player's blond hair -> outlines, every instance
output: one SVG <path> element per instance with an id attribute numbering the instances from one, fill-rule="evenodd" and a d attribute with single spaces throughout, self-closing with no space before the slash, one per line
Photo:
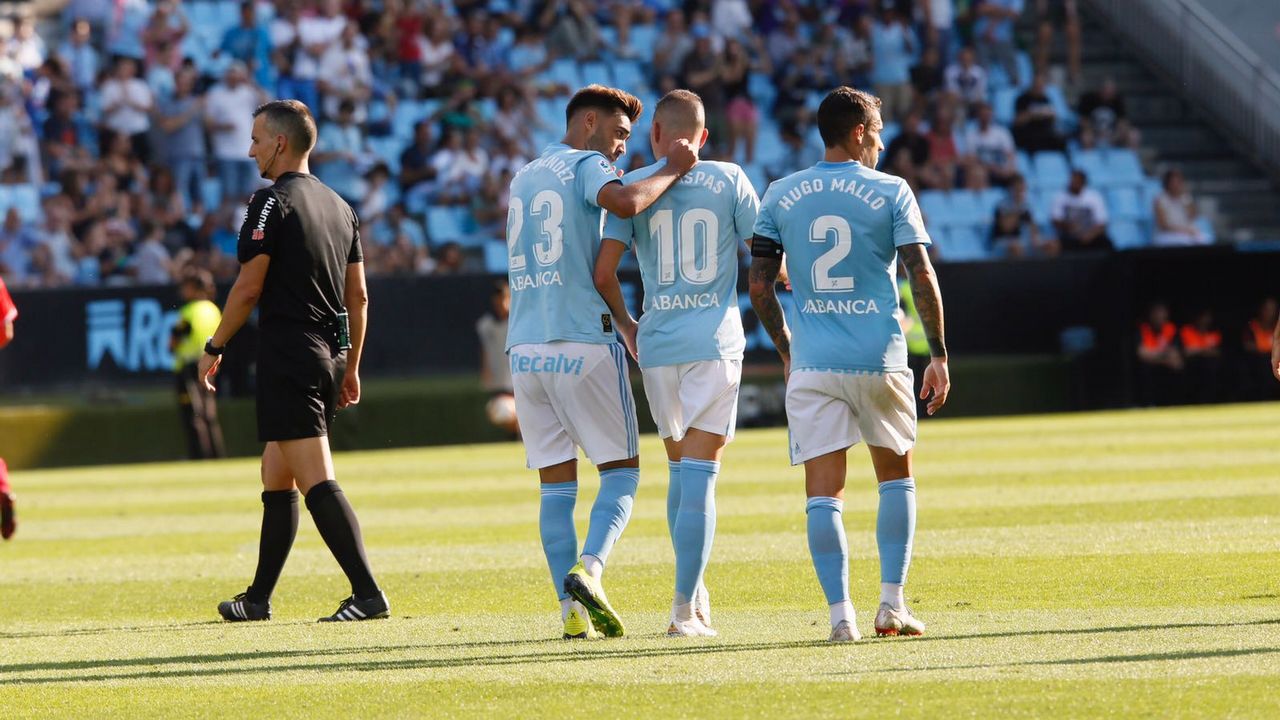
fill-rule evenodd
<path id="1" fill-rule="evenodd" d="M 657 103 L 654 113 L 654 122 L 659 123 L 671 131 L 681 133 L 698 133 L 705 127 L 706 123 L 704 103 L 699 95 L 687 89 L 677 89 L 669 92 Z"/>
<path id="2" fill-rule="evenodd" d="M 633 123 L 639 118 L 643 111 L 643 103 L 635 96 L 623 90 L 593 83 L 581 89 L 572 97 L 566 108 L 566 124 L 570 123 L 575 115 L 582 110 L 592 109 L 624 112 Z"/>

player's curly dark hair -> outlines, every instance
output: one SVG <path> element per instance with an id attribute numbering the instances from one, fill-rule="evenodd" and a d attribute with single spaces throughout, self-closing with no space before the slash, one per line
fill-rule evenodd
<path id="1" fill-rule="evenodd" d="M 305 154 L 315 146 L 317 135 L 316 123 L 308 107 L 298 100 L 276 100 L 261 105 L 254 111 L 253 116 L 265 115 L 267 124 L 272 131 L 285 136 L 292 147 L 298 152 Z"/>
<path id="2" fill-rule="evenodd" d="M 848 86 L 841 86 L 831 91 L 819 106 L 817 117 L 820 134 L 826 147 L 835 147 L 846 141 L 853 129 L 860 125 L 868 125 L 874 112 L 879 110 L 882 104 L 880 98 Z"/>
<path id="3" fill-rule="evenodd" d="M 580 89 L 572 98 L 566 108 L 566 123 L 571 122 L 575 114 L 581 110 L 590 109 L 613 111 L 620 111 L 626 114 L 632 122 L 636 121 L 643 112 L 643 103 L 635 96 L 623 90 L 597 84 L 593 84 Z"/>

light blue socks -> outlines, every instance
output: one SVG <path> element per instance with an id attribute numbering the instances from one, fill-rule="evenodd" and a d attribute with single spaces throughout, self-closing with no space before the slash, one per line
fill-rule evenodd
<path id="1" fill-rule="evenodd" d="M 707 566 L 711 550 L 716 524 L 716 513 L 714 497 L 714 486 L 720 467 L 720 462 L 685 458 L 679 464 L 679 484 L 680 488 L 679 507 L 672 533 L 676 559 L 676 604 L 690 602 Z"/>
<path id="2" fill-rule="evenodd" d="M 876 532 L 881 568 L 881 582 L 902 586 L 906 580 L 916 522 L 915 484 L 912 477 L 879 483 L 879 503 Z"/>
<path id="3" fill-rule="evenodd" d="M 591 511 L 588 532 L 582 551 L 583 556 L 591 556 L 599 560 L 602 566 L 607 562 L 607 557 L 629 521 L 639 480 L 639 468 L 617 468 L 600 472 L 600 489 Z"/>
<path id="4" fill-rule="evenodd" d="M 669 532 L 669 536 L 672 540 L 673 548 L 675 543 L 675 523 L 680 504 L 681 492 L 681 462 L 669 460 L 669 484 L 667 496 L 667 521 Z"/>
<path id="5" fill-rule="evenodd" d="M 829 606 L 849 601 L 849 574 L 847 540 L 842 518 L 843 501 L 833 497 L 810 497 L 806 503 L 808 540 L 813 563 Z"/>
<path id="6" fill-rule="evenodd" d="M 563 601 L 568 597 L 564 590 L 563 581 L 565 576 L 577 561 L 577 539 L 573 516 L 579 484 L 575 481 L 566 483 L 542 483 L 539 520 L 541 541 L 557 595 Z"/>

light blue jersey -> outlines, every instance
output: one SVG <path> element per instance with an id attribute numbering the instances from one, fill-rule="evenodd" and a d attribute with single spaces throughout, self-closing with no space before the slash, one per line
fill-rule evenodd
<path id="1" fill-rule="evenodd" d="M 638 334 L 639 365 L 644 368 L 718 359 L 742 359 L 745 343 L 737 297 L 738 251 L 742 240 L 751 237 L 760 202 L 746 174 L 733 163 L 701 161 L 647 209 L 629 220 L 610 215 L 603 236 L 635 247 L 643 279 L 644 301 Z M 648 178 L 666 166 L 666 159 L 627 174 L 622 181 L 630 184 Z"/>
<path id="2" fill-rule="evenodd" d="M 511 182 L 507 226 L 509 277 L 512 294 L 507 350 L 516 345 L 562 341 L 608 344 L 616 341 L 608 308 L 596 291 L 593 279 L 594 265 L 600 244 L 605 212 L 597 204 L 598 193 L 607 183 L 619 180 L 613 165 L 599 152 L 576 150 L 562 143 L 548 146 L 539 157 L 518 171 Z"/>
<path id="3" fill-rule="evenodd" d="M 754 233 L 782 244 L 794 299 L 787 318 L 792 331 L 792 368 L 881 372 L 907 369 L 907 347 L 896 313 L 898 303 L 895 269 L 898 247 L 910 244 L 930 244 L 913 192 L 904 180 L 851 162 L 822 162 L 772 183 L 765 194 Z"/>

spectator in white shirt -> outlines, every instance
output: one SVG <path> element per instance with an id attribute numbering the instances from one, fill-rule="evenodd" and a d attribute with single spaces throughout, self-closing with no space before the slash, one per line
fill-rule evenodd
<path id="1" fill-rule="evenodd" d="M 421 56 L 420 82 L 425 94 L 432 97 L 442 94 L 446 78 L 452 71 L 458 59 L 455 46 L 450 35 L 450 19 L 443 15 L 437 17 L 423 34 L 418 43 Z"/>
<path id="2" fill-rule="evenodd" d="M 150 128 L 150 113 L 154 104 L 154 97 L 147 83 L 137 77 L 137 60 L 122 56 L 116 63 L 113 74 L 103 83 L 100 93 L 102 124 L 104 129 L 129 136 L 136 156 L 145 163 L 150 161 L 148 135 Z"/>
<path id="3" fill-rule="evenodd" d="M 210 88 L 205 99 L 205 116 L 223 198 L 247 198 L 261 183 L 255 162 L 247 154 L 253 122 L 252 112 L 267 99 L 263 93 L 249 82 L 246 65 L 237 61 L 229 65 L 221 82 Z"/>
<path id="4" fill-rule="evenodd" d="M 365 106 L 372 94 L 373 78 L 367 50 L 359 40 L 359 28 L 353 23 L 347 23 L 342 31 L 339 42 L 331 46 L 324 54 L 320 62 L 318 85 L 323 97 L 324 115 L 329 118 L 336 117 L 339 105 L 344 100 L 351 100 L 355 107 L 355 121 L 362 124 L 365 120 Z"/>
<path id="5" fill-rule="evenodd" d="M 27 71 L 33 71 L 44 63 L 46 56 L 46 47 L 43 39 L 38 35 L 33 21 L 29 18 L 19 19 L 14 35 L 9 44 L 9 52 L 23 69 Z"/>
<path id="6" fill-rule="evenodd" d="M 1185 178 L 1180 170 L 1170 169 L 1164 173 L 1161 193 L 1154 201 L 1155 232 L 1152 244 L 1159 246 L 1180 246 L 1208 244 L 1209 240 L 1194 223 L 1199 214 L 1194 200 L 1187 188 Z"/>
<path id="7" fill-rule="evenodd" d="M 722 38 L 729 39 L 741 38 L 750 32 L 753 26 L 754 22 L 748 0 L 713 0 L 710 13 L 710 23 L 716 34 Z"/>
<path id="8" fill-rule="evenodd" d="M 371 154 L 360 126 L 354 121 L 355 105 L 349 99 L 340 102 L 336 119 L 321 124 L 313 158 L 316 175 L 351 204 L 358 204 L 357 200 L 362 195 L 363 185 L 362 173 L 370 166 Z"/>
<path id="9" fill-rule="evenodd" d="M 947 90 L 957 95 L 968 105 L 973 106 L 986 100 L 987 96 L 987 77 L 985 69 L 977 64 L 975 51 L 970 47 L 964 47 L 960 51 L 956 62 L 949 65 L 945 72 L 945 85 Z"/>
<path id="10" fill-rule="evenodd" d="M 1051 210 L 1051 219 L 1057 232 L 1059 248 L 1063 252 L 1100 251 L 1113 251 L 1113 245 L 1107 234 L 1108 212 L 1103 198 L 1097 191 L 1087 187 L 1087 175 L 1079 169 L 1072 171 L 1068 188 L 1055 197 Z"/>
<path id="11" fill-rule="evenodd" d="M 317 14 L 303 17 L 297 22 L 297 33 L 300 46 L 294 62 L 293 73 L 296 78 L 306 80 L 317 80 L 319 76 L 321 59 L 330 46 L 338 42 L 349 20 L 341 13 L 341 0 L 319 0 Z"/>
<path id="12" fill-rule="evenodd" d="M 965 153 L 975 159 L 986 171 L 992 183 L 1004 187 L 1017 173 L 1016 150 L 1012 135 L 1008 129 L 994 122 L 993 110 L 990 105 L 984 102 L 977 105 L 977 125 L 969 128 L 965 138 Z"/>

